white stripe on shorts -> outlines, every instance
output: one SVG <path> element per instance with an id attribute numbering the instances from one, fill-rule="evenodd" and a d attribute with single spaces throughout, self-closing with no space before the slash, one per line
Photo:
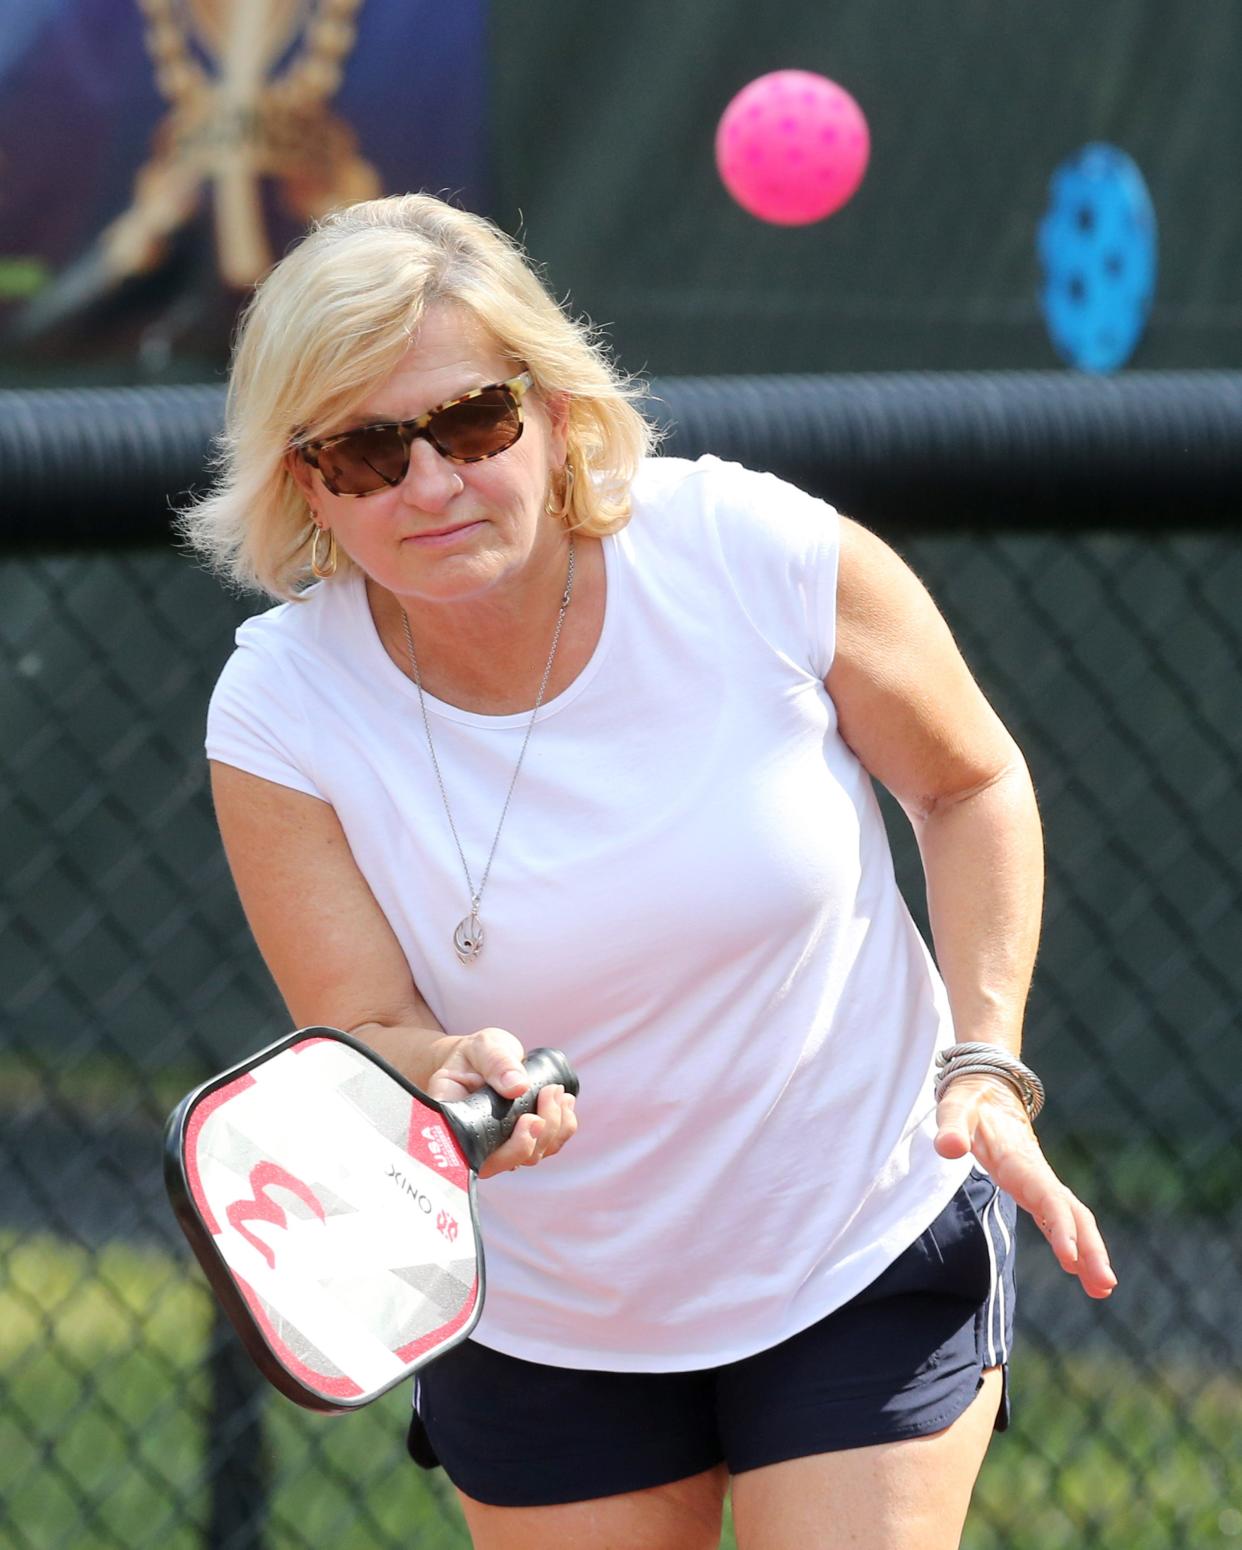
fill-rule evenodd
<path id="1" fill-rule="evenodd" d="M 999 1278 L 998 1320 L 997 1336 L 1001 1347 L 1001 1362 L 1008 1362 L 1010 1353 L 1008 1346 L 1004 1275 Z M 1003 1245 L 1003 1264 L 1008 1264 L 1012 1251 L 1010 1232 L 1006 1224 L 1004 1215 L 1000 1208 L 1000 1192 L 998 1191 L 994 1201 L 995 1210 L 994 1217 Z"/>
<path id="2" fill-rule="evenodd" d="M 1006 1319 L 1005 1292 L 1001 1266 L 1008 1257 L 1010 1246 L 1010 1237 L 1000 1212 L 1000 1190 L 996 1189 L 981 1217 L 991 1268 L 991 1285 L 986 1308 L 988 1365 L 993 1366 L 1007 1362 L 1009 1353 L 1006 1338 Z M 1003 1256 L 998 1263 L 998 1246 Z"/>

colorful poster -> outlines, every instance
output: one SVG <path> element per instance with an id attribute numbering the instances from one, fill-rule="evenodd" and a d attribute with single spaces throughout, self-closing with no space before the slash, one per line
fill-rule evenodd
<path id="1" fill-rule="evenodd" d="M 312 219 L 343 202 L 416 188 L 451 193 L 470 208 L 487 208 L 486 0 L 125 0 L 0 0 L 0 360 L 11 362 L 130 357 L 144 374 L 158 376 L 173 356 L 223 361 L 236 308 L 254 281 Z"/>

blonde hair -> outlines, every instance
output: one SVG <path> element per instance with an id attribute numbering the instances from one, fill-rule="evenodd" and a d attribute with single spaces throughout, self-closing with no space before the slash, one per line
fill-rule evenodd
<path id="1" fill-rule="evenodd" d="M 283 599 L 296 598 L 309 577 L 312 528 L 307 504 L 286 464 L 291 437 L 327 434 L 388 377 L 403 356 L 425 311 L 436 303 L 455 302 L 473 314 L 506 353 L 532 373 L 539 394 L 568 394 L 568 526 L 594 537 L 623 527 L 629 516 L 629 487 L 641 458 L 653 449 L 657 435 L 635 406 L 644 390 L 616 369 L 592 326 L 569 316 L 547 291 L 518 244 L 490 222 L 424 193 L 361 202 L 324 217 L 260 282 L 244 311 L 233 355 L 223 431 L 214 445 L 215 489 L 177 514 L 179 532 L 218 573 L 233 583 Z M 339 575 L 347 574 L 352 563 L 341 553 Z"/>

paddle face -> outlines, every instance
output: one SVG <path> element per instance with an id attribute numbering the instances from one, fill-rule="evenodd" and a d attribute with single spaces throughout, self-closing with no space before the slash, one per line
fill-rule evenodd
<path id="1" fill-rule="evenodd" d="M 467 1335 L 481 1312 L 484 1279 L 471 1169 L 440 1105 L 414 1090 L 366 1049 L 336 1030 L 308 1029 L 289 1036 L 190 1093 L 170 1118 L 165 1139 L 165 1177 L 176 1214 L 218 1297 L 263 1373 L 279 1390 L 306 1407 L 323 1411 L 349 1410 L 368 1403 Z"/>

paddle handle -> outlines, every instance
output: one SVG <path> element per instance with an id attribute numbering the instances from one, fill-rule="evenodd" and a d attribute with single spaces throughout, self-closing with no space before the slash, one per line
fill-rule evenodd
<path id="1" fill-rule="evenodd" d="M 575 1095 L 579 1092 L 579 1079 L 565 1055 L 558 1050 L 539 1048 L 529 1053 L 522 1065 L 530 1080 L 529 1089 L 516 1099 L 508 1100 L 487 1085 L 467 1098 L 442 1105 L 471 1168 L 477 1172 L 491 1155 L 508 1139 L 521 1115 L 534 1111 L 540 1092 L 549 1085 L 562 1085 L 567 1093 Z"/>

